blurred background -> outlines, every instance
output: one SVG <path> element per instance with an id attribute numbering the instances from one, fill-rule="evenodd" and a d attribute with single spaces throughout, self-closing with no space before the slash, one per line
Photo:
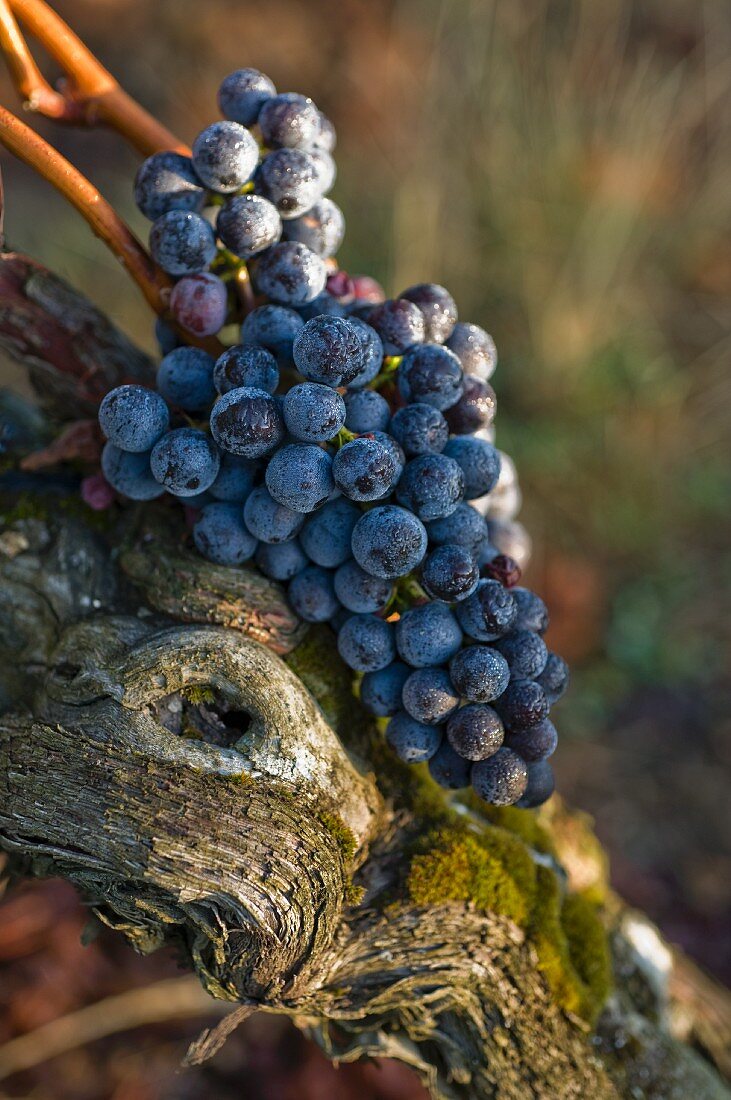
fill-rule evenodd
<path id="1" fill-rule="evenodd" d="M 349 231 L 339 257 L 346 270 L 374 274 L 391 294 L 421 280 L 444 283 L 457 299 L 462 317 L 489 329 L 499 349 L 497 441 L 517 462 L 535 554 L 526 581 L 544 596 L 552 611 L 551 644 L 572 663 L 573 684 L 556 715 L 563 741 L 555 760 L 561 794 L 590 813 L 610 854 L 613 884 L 718 979 L 731 978 L 731 831 L 729 827 L 729 612 L 722 607 L 731 579 L 729 544 L 731 379 L 731 14 L 723 0 L 251 0 L 59 0 L 55 5 L 131 92 L 188 142 L 216 116 L 216 85 L 233 68 L 249 64 L 268 72 L 280 89 L 309 93 L 337 125 L 339 177 L 332 195 L 345 211 Z M 176 1066 L 196 1023 L 143 1029 L 87 1047 L 12 1081 L 7 1096 L 128 1100 L 244 1095 L 263 1100 L 422 1096 L 408 1075 L 392 1066 L 333 1069 L 287 1025 L 266 1017 L 252 1021 L 208 1067 L 181 1075 Z M 56 883 L 13 890 L 0 905 L 0 1042 L 104 996 L 176 972 L 170 959 L 139 960 L 109 936 L 81 949 L 82 910 L 71 889 Z M 152 349 L 152 321 L 138 293 L 79 218 L 41 181 L 3 154 L 7 239 L 81 287 L 139 342 Z M 41 125 L 37 127 L 93 180 L 143 237 L 148 232 L 131 199 L 136 157 L 111 135 Z M 2 384 L 23 385 L 20 368 L 0 360 Z M 17 104 L 4 73 L 0 77 L 2 103 Z"/>

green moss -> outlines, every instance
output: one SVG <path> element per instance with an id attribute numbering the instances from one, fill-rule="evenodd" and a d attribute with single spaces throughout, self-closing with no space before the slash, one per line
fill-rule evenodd
<path id="1" fill-rule="evenodd" d="M 535 888 L 535 867 L 526 847 L 504 830 L 493 828 L 481 833 L 474 833 L 459 823 L 430 832 L 423 843 L 424 850 L 414 855 L 410 864 L 406 886 L 412 901 L 419 905 L 435 904 L 445 900 L 471 902 L 479 908 L 504 914 L 523 928 L 529 920 Z"/>
<path id="2" fill-rule="evenodd" d="M 345 866 L 351 863 L 357 848 L 357 842 L 353 833 L 345 824 L 338 814 L 326 809 L 320 809 L 315 816 L 335 840 L 341 853 Z"/>
<path id="3" fill-rule="evenodd" d="M 539 966 L 557 1000 L 564 1008 L 591 1023 L 595 1021 L 611 987 L 611 967 L 607 937 L 596 906 L 579 894 L 568 895 L 562 898 L 557 877 L 549 869 L 538 866 L 537 871 L 537 894 L 533 918 L 528 931 L 538 956 Z"/>
<path id="4" fill-rule="evenodd" d="M 554 873 L 545 867 L 537 867 L 537 873 L 535 905 L 528 931 L 538 957 L 538 965 L 554 995 L 565 1010 L 582 1016 L 582 984 L 572 964 L 567 938 L 561 922 L 561 898 L 558 881 Z"/>
<path id="5" fill-rule="evenodd" d="M 332 658 L 336 639 L 328 627 L 311 627 L 301 644 L 284 657 L 285 662 L 304 684 L 317 701 L 330 725 L 337 729 L 345 722 L 349 712 L 352 719 L 355 708 L 352 687 L 352 675 L 338 658 Z"/>
<path id="6" fill-rule="evenodd" d="M 190 703 L 194 705 L 207 704 L 213 704 L 215 701 L 215 695 L 211 687 L 207 685 L 197 684 L 187 686 L 181 690 L 181 695 Z"/>
<path id="7" fill-rule="evenodd" d="M 561 920 L 568 941 L 570 954 L 575 970 L 584 986 L 585 990 L 582 1015 L 593 1020 L 607 998 L 612 987 L 612 971 L 611 956 L 606 932 L 599 915 L 599 907 L 586 893 L 567 894 L 562 906 Z"/>
<path id="8" fill-rule="evenodd" d="M 471 792 L 474 800 L 479 803 L 479 811 L 488 821 L 518 836 L 530 847 L 536 851 L 555 856 L 555 847 L 548 832 L 542 827 L 533 811 L 519 809 L 513 806 L 499 807 L 488 805 Z"/>
<path id="9" fill-rule="evenodd" d="M 567 1011 L 593 1023 L 607 996 L 611 980 L 607 938 L 595 905 L 582 895 L 568 895 L 564 900 L 556 873 L 534 861 L 524 840 L 500 825 L 488 825 L 483 832 L 473 832 L 466 823 L 459 821 L 432 831 L 414 847 L 405 886 L 412 903 L 425 907 L 449 900 L 471 903 L 484 910 L 505 915 L 525 930 L 536 951 L 540 968 L 557 1002 Z"/>
<path id="10" fill-rule="evenodd" d="M 345 900 L 348 905 L 357 906 L 362 900 L 366 890 L 361 886 L 355 885 L 351 879 L 346 883 L 345 892 Z"/>

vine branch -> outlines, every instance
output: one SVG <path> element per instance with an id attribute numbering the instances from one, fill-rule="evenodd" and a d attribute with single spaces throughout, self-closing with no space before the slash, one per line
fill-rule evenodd
<path id="1" fill-rule="evenodd" d="M 44 0 L 0 0 L 0 44 L 14 84 L 26 107 L 48 118 L 67 123 L 90 126 L 104 124 L 117 131 L 146 157 L 155 152 L 171 150 L 188 154 L 189 148 L 132 98 L 61 18 Z M 16 16 L 62 68 L 66 77 L 62 91 L 53 89 L 40 71 L 22 34 Z"/>
<path id="2" fill-rule="evenodd" d="M 35 132 L 4 107 L 0 107 L 0 141 L 8 150 L 47 180 L 80 212 L 95 234 L 107 245 L 139 287 L 145 298 L 156 313 L 163 314 L 167 307 L 167 294 L 172 282 L 153 262 L 145 249 L 109 203 L 105 200 L 93 184 L 56 150 Z"/>

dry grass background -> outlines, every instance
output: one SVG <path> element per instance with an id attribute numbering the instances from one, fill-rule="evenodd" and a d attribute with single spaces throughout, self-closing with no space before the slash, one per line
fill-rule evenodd
<path id="1" fill-rule="evenodd" d="M 593 813 L 612 854 L 615 883 L 717 974 L 730 976 L 728 917 L 731 912 L 731 852 L 728 841 L 729 693 L 725 682 L 730 628 L 721 604 L 731 578 L 728 550 L 731 303 L 731 24 L 725 0 L 206 0 L 59 0 L 58 7 L 137 96 L 187 140 L 215 116 L 215 90 L 222 74 L 244 63 L 269 71 L 280 88 L 307 91 L 322 105 L 340 130 L 336 197 L 349 220 L 342 265 L 375 274 L 391 292 L 429 278 L 451 287 L 464 317 L 488 327 L 498 343 L 498 443 L 517 460 L 536 551 L 530 579 L 554 608 L 552 640 L 575 664 L 574 685 L 559 713 L 564 739 L 556 762 L 563 792 Z M 109 310 L 142 342 L 150 343 L 151 321 L 114 263 L 54 195 L 4 156 L 9 239 L 63 273 Z M 136 160 L 112 136 L 53 130 L 40 127 L 93 178 L 142 234 L 145 228 L 132 206 L 130 183 Z"/>

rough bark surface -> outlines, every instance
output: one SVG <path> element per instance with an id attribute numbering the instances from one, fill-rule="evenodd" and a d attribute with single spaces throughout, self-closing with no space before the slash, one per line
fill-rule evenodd
<path id="1" fill-rule="evenodd" d="M 94 413 L 101 399 L 109 389 L 124 382 L 150 382 L 154 375 L 152 362 L 146 354 L 135 347 L 107 317 L 71 286 L 28 256 L 11 252 L 0 255 L 0 347 L 27 364 L 41 403 L 58 418 L 75 420 Z"/>
<path id="2" fill-rule="evenodd" d="M 160 505 L 114 513 L 105 532 L 93 531 L 89 513 L 6 494 L 0 507 L 0 822 L 0 842 L 15 874 L 64 875 L 82 890 L 99 919 L 116 928 L 142 953 L 172 942 L 213 996 L 239 1004 L 238 1015 L 260 1008 L 289 1014 L 335 1059 L 392 1055 L 414 1066 L 437 1098 L 642 1097 L 712 1100 L 730 1095 L 715 1068 L 723 1063 L 721 1032 L 728 1036 L 728 1002 L 716 991 L 714 1040 L 708 1041 L 702 1011 L 673 1024 L 672 980 L 680 965 L 645 919 L 630 913 L 605 889 L 601 908 L 614 959 L 615 988 L 595 1026 L 567 1010 L 550 979 L 534 935 L 504 911 L 468 900 L 415 901 L 406 886 L 415 841 L 434 827 L 434 805 L 421 805 L 396 771 L 386 785 L 380 735 L 361 713 L 327 631 L 306 638 L 277 587 L 248 570 L 220 570 L 197 559 Z M 521 840 L 519 855 L 561 890 L 592 888 L 603 875 L 602 856 L 581 818 L 557 809 L 542 817 L 554 854 Z M 465 803 L 448 809 L 473 838 L 487 837 L 495 826 Z M 234 1014 L 191 1055 L 192 1060 L 210 1054 L 239 1017 Z"/>

